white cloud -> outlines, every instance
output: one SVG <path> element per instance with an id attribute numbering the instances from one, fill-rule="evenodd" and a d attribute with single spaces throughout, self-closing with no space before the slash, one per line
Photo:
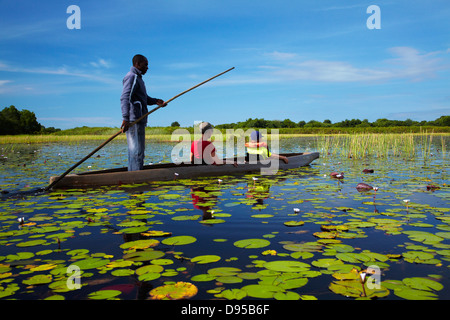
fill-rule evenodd
<path id="1" fill-rule="evenodd" d="M 265 82 L 261 79 L 261 75 L 271 82 L 291 81 L 343 82 L 382 82 L 400 79 L 405 79 L 413 81 L 420 81 L 429 78 L 436 77 L 438 71 L 450 69 L 449 63 L 443 63 L 442 59 L 437 57 L 444 52 L 439 52 L 422 53 L 414 48 L 408 47 L 395 47 L 387 50 L 394 57 L 389 59 L 373 63 L 369 66 L 357 66 L 353 63 L 345 61 L 335 61 L 312 59 L 303 59 L 295 53 L 280 52 L 276 51 L 265 55 L 272 57 L 274 61 L 269 65 L 265 65 L 258 68 L 264 72 L 258 75 L 258 79 L 254 79 L 257 83 Z M 250 83 L 250 78 L 246 80 Z M 375 63 L 376 67 L 372 66 Z"/>
<path id="2" fill-rule="evenodd" d="M 40 67 L 32 68 L 15 67 L 4 63 L 0 63 L 0 71 L 10 72 L 15 73 L 23 73 L 40 74 L 55 75 L 75 77 L 83 78 L 102 83 L 113 84 L 117 83 L 117 79 L 113 79 L 103 75 L 99 75 L 95 73 L 84 70 L 77 70 L 73 68 L 69 68 L 68 66 L 64 66 L 57 68 Z"/>
<path id="3" fill-rule="evenodd" d="M 96 68 L 109 68 L 111 67 L 111 63 L 110 62 L 100 58 L 95 62 L 90 62 L 90 65 Z"/>

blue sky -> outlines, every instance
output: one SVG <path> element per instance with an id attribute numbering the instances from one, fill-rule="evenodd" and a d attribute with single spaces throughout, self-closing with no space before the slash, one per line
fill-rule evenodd
<path id="1" fill-rule="evenodd" d="M 231 67 L 235 70 L 179 98 L 150 116 L 149 126 L 166 126 L 177 120 L 182 126 L 191 126 L 196 121 L 208 121 L 215 124 L 243 121 L 250 118 L 305 120 L 330 120 L 334 122 L 356 118 L 374 121 L 379 118 L 425 120 L 432 120 L 450 113 L 450 7 L 448 0 L 419 1 L 415 0 L 375 0 L 369 1 L 301 0 L 259 1 L 247 0 L 107 0 L 72 0 L 68 1 L 0 0 L 0 109 L 12 105 L 35 112 L 40 123 L 46 127 L 71 128 L 78 126 L 121 126 L 120 98 L 123 77 L 129 71 L 132 56 L 137 53 L 147 56 L 151 68 L 144 77 L 149 96 L 166 100 L 206 79 Z M 65 12 L 70 5 L 78 5 L 81 11 L 81 29 L 67 29 L 66 21 L 72 15 Z M 366 22 L 371 16 L 366 10 L 371 4 L 380 7 L 381 29 L 368 29 Z"/>

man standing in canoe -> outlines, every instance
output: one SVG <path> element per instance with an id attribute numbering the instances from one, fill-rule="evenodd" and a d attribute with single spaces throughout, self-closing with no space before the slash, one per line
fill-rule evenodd
<path id="1" fill-rule="evenodd" d="M 145 84 L 142 77 L 148 70 L 148 59 L 142 55 L 138 54 L 133 57 L 132 62 L 133 66 L 123 79 L 123 91 L 121 97 L 121 108 L 123 121 L 121 126 L 122 132 L 126 132 L 128 147 L 128 171 L 134 171 L 143 169 L 145 145 L 145 129 L 147 122 L 147 117 L 130 127 L 130 124 L 148 112 L 147 105 L 157 105 L 164 108 L 166 104 L 163 100 L 150 97 L 147 94 Z"/>

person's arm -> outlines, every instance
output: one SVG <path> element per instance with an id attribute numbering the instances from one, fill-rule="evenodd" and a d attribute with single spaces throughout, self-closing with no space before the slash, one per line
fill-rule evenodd
<path id="1" fill-rule="evenodd" d="M 121 103 L 121 107 L 122 117 L 123 121 L 121 126 L 122 132 L 124 132 L 128 130 L 129 121 L 130 103 L 131 94 L 132 94 L 133 77 L 125 77 L 123 81 L 123 90 L 120 99 Z"/>
<path id="2" fill-rule="evenodd" d="M 147 94 L 147 105 L 154 105 L 156 104 L 161 107 L 165 107 L 167 104 L 163 101 L 165 100 L 149 97 Z"/>

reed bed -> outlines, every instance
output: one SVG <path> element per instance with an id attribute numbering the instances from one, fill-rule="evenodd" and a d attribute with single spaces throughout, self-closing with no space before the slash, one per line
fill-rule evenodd
<path id="1" fill-rule="evenodd" d="M 434 154 L 434 148 L 433 141 L 434 133 L 423 132 L 419 134 L 412 133 L 408 134 L 374 134 L 370 133 L 362 134 L 336 135 L 325 135 L 316 137 L 316 149 L 321 152 L 323 157 L 340 156 L 357 159 L 365 158 L 370 156 L 387 158 L 390 157 L 400 157 L 406 160 L 412 159 L 421 156 L 425 161 L 430 159 Z M 446 141 L 442 135 L 440 148 L 436 148 L 436 152 L 441 154 L 445 160 L 446 152 Z"/>

